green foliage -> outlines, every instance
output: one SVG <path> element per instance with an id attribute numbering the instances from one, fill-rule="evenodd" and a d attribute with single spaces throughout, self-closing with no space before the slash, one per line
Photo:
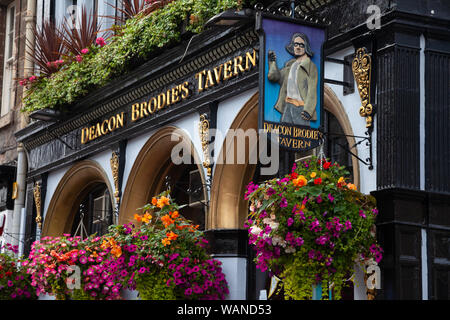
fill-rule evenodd
<path id="1" fill-rule="evenodd" d="M 152 272 L 147 274 L 139 275 L 136 280 L 136 287 L 139 292 L 140 298 L 144 300 L 176 300 L 176 296 L 172 287 L 167 286 L 166 283 L 167 279 L 166 279 L 158 272 Z"/>
<path id="2" fill-rule="evenodd" d="M 159 49 L 178 43 L 181 37 L 181 25 L 187 21 L 186 31 L 197 33 L 203 32 L 204 23 L 213 16 L 225 10 L 232 8 L 240 8 L 244 5 L 251 5 L 254 1 L 228 0 L 176 0 L 146 16 L 141 15 L 127 21 L 121 30 L 121 34 L 113 38 L 108 45 L 101 48 L 91 45 L 89 54 L 83 56 L 83 61 L 66 64 L 57 72 L 47 78 L 41 77 L 32 83 L 28 96 L 24 98 L 22 110 L 30 112 L 45 108 L 52 108 L 61 109 L 69 106 L 96 89 L 103 87 L 112 80 L 130 71 L 138 65 L 148 60 Z"/>

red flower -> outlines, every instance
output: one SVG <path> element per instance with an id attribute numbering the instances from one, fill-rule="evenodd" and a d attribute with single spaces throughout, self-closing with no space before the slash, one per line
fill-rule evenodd
<path id="1" fill-rule="evenodd" d="M 298 178 L 298 174 L 295 172 L 294 172 L 290 174 L 290 179 L 293 180 Z"/>
<path id="2" fill-rule="evenodd" d="M 317 185 L 321 184 L 322 183 L 322 179 L 320 178 L 318 178 L 314 180 L 314 184 Z"/>
<path id="3" fill-rule="evenodd" d="M 323 166 L 324 168 L 325 169 L 329 169 L 331 165 L 331 162 L 325 162 Z"/>

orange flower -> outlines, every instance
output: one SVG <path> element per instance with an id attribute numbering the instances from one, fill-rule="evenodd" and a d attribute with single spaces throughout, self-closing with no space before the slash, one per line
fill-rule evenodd
<path id="1" fill-rule="evenodd" d="M 172 241 L 177 239 L 178 237 L 178 235 L 171 231 L 171 232 L 166 234 L 167 238 Z"/>
<path id="2" fill-rule="evenodd" d="M 293 184 L 298 187 L 302 187 L 306 185 L 307 183 L 307 182 L 306 178 L 302 175 L 301 174 L 298 178 L 293 180 Z"/>
<path id="3" fill-rule="evenodd" d="M 178 211 L 175 211 L 171 213 L 171 217 L 174 219 L 176 219 L 179 215 Z"/>
<path id="4" fill-rule="evenodd" d="M 142 221 L 142 217 L 140 215 L 136 214 L 135 213 L 134 218 L 135 220 L 139 222 L 141 222 Z"/>
<path id="5" fill-rule="evenodd" d="M 356 190 L 356 188 L 357 190 L 356 185 L 349 183 L 348 182 L 347 187 L 348 189 L 352 190 Z"/>
<path id="6" fill-rule="evenodd" d="M 118 258 L 122 255 L 122 251 L 120 246 L 114 246 L 111 251 L 111 255 L 112 254 L 117 258 Z"/>
<path id="7" fill-rule="evenodd" d="M 163 223 L 166 228 L 175 222 L 174 221 L 167 213 L 165 216 L 161 217 L 161 219 Z"/>
<path id="8" fill-rule="evenodd" d="M 155 198 L 152 198 L 152 205 L 157 205 L 157 201 L 158 202 L 157 198 L 153 197 Z"/>
<path id="9" fill-rule="evenodd" d="M 144 216 L 143 218 L 142 216 L 142 221 L 146 223 L 149 223 L 152 218 L 152 215 L 147 212 L 146 212 Z"/>
<path id="10" fill-rule="evenodd" d="M 164 238 L 163 240 L 162 238 L 162 243 L 164 246 L 169 245 L 170 245 L 170 240 L 168 238 Z"/>
<path id="11" fill-rule="evenodd" d="M 169 205 L 170 200 L 168 200 L 170 199 L 164 196 L 161 197 L 161 198 L 157 200 L 157 207 L 161 209 L 162 208 L 166 205 Z"/>
<path id="12" fill-rule="evenodd" d="M 316 172 L 312 172 L 310 175 L 311 178 L 315 178 L 317 176 Z"/>

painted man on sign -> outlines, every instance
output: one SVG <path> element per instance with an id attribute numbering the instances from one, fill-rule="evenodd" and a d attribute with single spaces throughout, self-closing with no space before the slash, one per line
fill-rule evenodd
<path id="1" fill-rule="evenodd" d="M 280 83 L 280 90 L 278 99 L 274 108 L 282 114 L 281 122 L 302 126 L 310 126 L 310 121 L 317 121 L 317 116 L 316 112 L 317 98 L 318 70 L 316 65 L 311 60 L 313 54 L 308 37 L 302 33 L 293 33 L 290 43 L 285 48 L 294 58 L 288 61 L 280 71 L 276 61 L 276 54 L 272 51 L 268 51 L 269 65 L 268 79 L 273 82 Z"/>

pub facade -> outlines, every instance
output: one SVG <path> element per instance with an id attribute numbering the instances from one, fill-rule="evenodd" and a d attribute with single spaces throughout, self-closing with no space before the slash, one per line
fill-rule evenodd
<path id="1" fill-rule="evenodd" d="M 33 241 L 47 235 L 106 233 L 108 225 L 132 223 L 134 214 L 154 196 L 167 189 L 178 203 L 187 205 L 181 213 L 206 231 L 214 256 L 222 261 L 230 288 L 230 299 L 260 299 L 261 290 L 267 290 L 268 276 L 258 271 L 252 261 L 254 257 L 244 225 L 249 210 L 244 195 L 249 181 L 265 181 L 260 161 L 252 161 L 252 155 L 263 147 L 259 141 L 250 139 L 251 132 L 259 132 L 260 92 L 262 47 L 257 14 L 280 15 L 290 1 L 263 1 L 258 5 L 236 13 L 232 10 L 209 21 L 206 30 L 194 37 L 188 37 L 125 74 L 74 103 L 67 112 L 39 111 L 35 121 L 15 134 L 27 160 L 27 167 L 22 242 L 22 251 L 27 254 Z M 295 1 L 295 17 L 299 22 L 326 25 L 327 39 L 323 48 L 322 102 L 323 106 L 323 139 L 321 147 L 303 152 L 279 152 L 279 168 L 271 177 L 287 174 L 295 161 L 323 151 L 327 157 L 348 167 L 355 184 L 361 192 L 375 196 L 379 210 L 377 236 L 385 252 L 381 266 L 381 288 L 377 293 L 377 299 L 449 299 L 450 227 L 450 175 L 448 166 L 450 46 L 449 8 L 445 1 L 380 1 L 374 6 L 371 1 L 340 0 L 336 1 Z M 363 272 L 355 271 L 361 285 L 353 287 L 350 298 L 367 299 Z M 247 134 L 241 147 L 226 135 L 240 130 Z M 370 76 L 365 83 L 358 78 L 361 74 Z"/>

